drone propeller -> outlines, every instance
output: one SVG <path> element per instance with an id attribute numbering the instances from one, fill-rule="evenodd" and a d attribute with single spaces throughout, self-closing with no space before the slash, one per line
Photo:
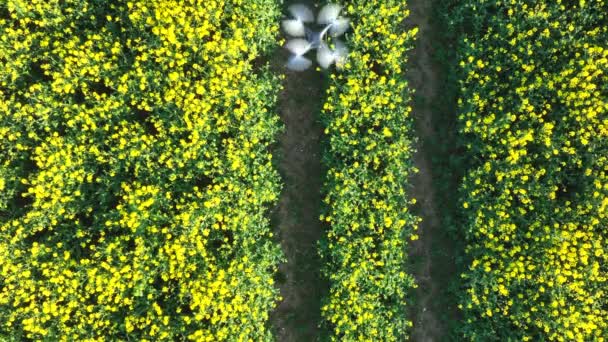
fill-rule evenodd
<path id="1" fill-rule="evenodd" d="M 345 63 L 348 53 L 348 49 L 345 44 L 338 40 L 335 40 L 334 43 L 335 47 L 332 51 L 327 44 L 323 42 L 319 47 L 317 51 L 317 61 L 321 67 L 325 69 L 335 62 L 337 67 L 341 67 Z"/>
<path id="2" fill-rule="evenodd" d="M 306 40 L 304 39 L 297 38 L 289 41 L 285 44 L 285 48 L 294 54 L 294 55 L 301 56 L 305 54 L 312 48 L 312 44 Z"/>
<path id="3" fill-rule="evenodd" d="M 292 36 L 297 37 L 301 37 L 305 36 L 306 29 L 303 22 L 299 20 L 295 19 L 289 19 L 287 20 L 283 20 L 282 25 L 283 28 L 286 33 Z"/>
<path id="4" fill-rule="evenodd" d="M 339 69 L 343 67 L 346 62 L 349 52 L 348 47 L 341 41 L 336 39 L 334 42 L 335 47 L 334 51 L 335 57 L 335 61 L 336 65 Z"/>
<path id="5" fill-rule="evenodd" d="M 305 54 L 313 48 L 311 43 L 304 39 L 297 38 L 289 41 L 285 44 L 285 48 L 290 51 L 293 55 L 289 59 L 286 65 L 289 69 L 296 71 L 301 71 L 305 70 L 311 66 L 312 62 L 311 60 L 303 56 Z"/>
<path id="6" fill-rule="evenodd" d="M 289 59 L 286 65 L 287 68 L 294 71 L 303 71 L 307 69 L 312 65 L 312 61 L 311 60 L 307 58 L 302 56 L 292 55 Z"/>
<path id="7" fill-rule="evenodd" d="M 327 25 L 333 23 L 338 17 L 342 8 L 342 6 L 335 4 L 327 4 L 327 5 L 323 7 L 320 11 L 318 15 L 317 23 L 323 25 Z"/>
<path id="8" fill-rule="evenodd" d="M 336 37 L 343 34 L 348 30 L 350 21 L 348 18 L 341 17 L 339 16 L 342 9 L 342 6 L 335 4 L 328 4 L 321 9 L 318 16 L 317 22 L 322 25 L 327 25 L 326 29 L 329 29 L 330 36 Z"/>
<path id="9" fill-rule="evenodd" d="M 305 23 L 314 22 L 314 16 L 312 11 L 306 6 L 302 4 L 294 4 L 289 7 L 289 11 L 294 19 L 289 19 L 283 20 L 282 25 L 285 32 L 290 35 L 296 37 L 301 37 L 305 36 Z"/>
<path id="10" fill-rule="evenodd" d="M 314 22 L 314 16 L 312 11 L 306 5 L 300 4 L 293 4 L 295 5 L 291 5 L 288 9 L 294 18 L 304 23 L 307 23 Z"/>
<path id="11" fill-rule="evenodd" d="M 331 26 L 329 30 L 329 32 L 334 38 L 343 34 L 348 30 L 350 22 L 350 20 L 346 18 L 338 18 L 330 24 Z"/>

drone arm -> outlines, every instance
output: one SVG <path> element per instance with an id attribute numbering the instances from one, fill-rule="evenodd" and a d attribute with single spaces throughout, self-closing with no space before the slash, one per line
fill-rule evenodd
<path id="1" fill-rule="evenodd" d="M 328 24 L 327 25 L 322 31 L 321 31 L 319 35 L 321 37 L 318 39 L 323 40 L 324 37 L 334 24 L 333 22 Z"/>

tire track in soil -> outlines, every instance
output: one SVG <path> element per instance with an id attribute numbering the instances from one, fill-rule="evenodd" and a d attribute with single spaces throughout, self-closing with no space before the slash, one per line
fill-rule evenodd
<path id="1" fill-rule="evenodd" d="M 408 0 L 410 15 L 407 21 L 407 27 L 419 27 L 419 32 L 415 48 L 410 53 L 407 75 L 411 88 L 416 90 L 413 96 L 412 109 L 417 140 L 414 164 L 419 172 L 411 177 L 411 196 L 417 199 L 416 214 L 422 218 L 418 231 L 419 239 L 410 243 L 409 257 L 413 266 L 412 271 L 418 285 L 410 311 L 410 318 L 414 325 L 410 335 L 411 341 L 444 341 L 448 339 L 448 329 L 445 319 L 451 309 L 444 306 L 443 296 L 447 295 L 447 280 L 455 270 L 455 262 L 453 250 L 442 228 L 441 211 L 438 204 L 432 158 L 434 140 L 441 120 L 433 114 L 440 99 L 441 82 L 446 82 L 439 74 L 439 69 L 435 62 L 434 40 L 436 36 L 433 20 L 435 0 Z"/>
<path id="2" fill-rule="evenodd" d="M 273 216 L 274 226 L 287 261 L 280 265 L 277 285 L 280 289 L 282 299 L 271 316 L 271 322 L 275 338 L 279 341 L 316 341 L 319 337 L 319 331 L 321 299 L 325 294 L 327 286 L 320 273 L 321 263 L 316 244 L 325 232 L 319 218 L 322 199 L 321 188 L 324 174 L 321 162 L 321 140 L 324 130 L 319 120 L 319 114 L 325 93 L 322 74 L 315 70 L 315 65 L 303 72 L 292 72 L 283 67 L 289 55 L 284 48 L 279 48 L 273 57 L 271 65 L 276 74 L 284 74 L 283 89 L 278 98 L 278 111 L 283 122 L 285 129 L 279 140 L 277 155 L 279 169 L 284 185 L 280 199 Z M 304 3 L 314 9 L 314 1 L 286 1 L 285 8 L 291 3 Z"/>

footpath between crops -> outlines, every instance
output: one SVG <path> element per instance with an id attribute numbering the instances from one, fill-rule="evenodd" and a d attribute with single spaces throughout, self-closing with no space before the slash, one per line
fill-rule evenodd
<path id="1" fill-rule="evenodd" d="M 323 132 L 322 124 L 318 120 L 325 93 L 323 75 L 314 68 L 301 72 L 290 72 L 284 66 L 288 56 L 285 49 L 278 48 L 270 64 L 277 74 L 284 74 L 283 89 L 278 98 L 278 111 L 285 127 L 276 152 L 277 162 L 284 184 L 283 191 L 273 218 L 276 231 L 287 261 L 279 267 L 278 286 L 283 299 L 273 313 L 271 321 L 276 341 L 315 341 L 320 335 L 319 329 L 321 300 L 328 286 L 320 275 L 321 263 L 317 249 L 317 243 L 324 233 L 324 229 L 319 219 L 321 202 L 321 187 L 324 173 L 321 162 L 321 140 Z M 312 6 L 315 1 L 286 1 L 285 8 L 292 3 L 303 3 Z"/>
<path id="2" fill-rule="evenodd" d="M 456 258 L 460 245 L 454 241 L 448 230 L 446 220 L 451 204 L 457 202 L 457 191 L 458 175 L 451 170 L 449 161 L 454 151 L 450 146 L 456 146 L 455 142 L 453 110 L 449 104 L 450 98 L 445 61 L 439 62 L 437 56 L 442 42 L 439 22 L 434 11 L 436 0 L 409 0 L 410 16 L 406 23 L 408 27 L 419 27 L 418 39 L 415 49 L 411 51 L 408 63 L 407 72 L 410 88 L 415 89 L 412 104 L 415 127 L 415 135 L 418 139 L 416 146 L 417 152 L 414 156 L 414 163 L 419 172 L 412 177 L 410 195 L 418 200 L 414 209 L 417 215 L 422 218 L 419 228 L 419 240 L 410 243 L 409 251 L 411 270 L 419 287 L 414 292 L 410 308 L 410 317 L 414 325 L 411 335 L 411 341 L 443 341 L 450 340 L 450 328 L 458 319 L 455 294 L 452 288 L 453 280 L 458 274 Z"/>

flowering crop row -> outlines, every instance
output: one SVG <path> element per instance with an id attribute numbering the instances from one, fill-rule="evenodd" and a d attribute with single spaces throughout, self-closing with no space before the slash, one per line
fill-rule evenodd
<path id="1" fill-rule="evenodd" d="M 555 1 L 479 1 L 466 2 L 456 13 L 456 18 L 464 18 L 469 31 L 459 50 L 462 73 L 460 111 L 461 132 L 475 165 L 465 178 L 462 188 L 466 217 L 467 253 L 472 261 L 465 275 L 466 291 L 461 306 L 465 313 L 464 334 L 470 340 L 511 340 L 604 341 L 608 336 L 608 146 L 608 5 L 605 0 Z"/>
<path id="2" fill-rule="evenodd" d="M 330 292 L 322 310 L 324 322 L 334 340 L 366 340 L 387 341 L 404 339 L 411 322 L 406 321 L 406 292 L 414 285 L 412 277 L 404 272 L 405 255 L 405 242 L 414 236 L 417 218 L 407 211 L 406 181 L 413 170 L 411 158 L 412 146 L 409 94 L 402 67 L 406 59 L 406 51 L 412 47 L 416 31 L 404 31 L 399 25 L 409 13 L 403 1 L 384 1 L 354 0 L 345 2 L 345 7 L 352 22 L 353 29 L 348 40 L 351 53 L 343 70 L 332 76 L 322 115 L 329 141 L 329 146 L 324 158 L 328 169 L 324 198 L 325 212 L 320 218 L 329 225 L 327 236 L 322 240 L 320 252 L 325 262 L 324 273 L 330 281 Z"/>
<path id="3" fill-rule="evenodd" d="M 0 338 L 4 340 L 225 340 L 269 340 L 268 314 L 278 297 L 272 278 L 282 254 L 273 241 L 264 209 L 276 201 L 280 182 L 267 149 L 280 129 L 279 118 L 268 110 L 274 104 L 279 83 L 267 70 L 253 71 L 254 59 L 274 46 L 280 9 L 273 0 L 157 0 L 151 1 L 11 0 L 0 3 Z"/>

